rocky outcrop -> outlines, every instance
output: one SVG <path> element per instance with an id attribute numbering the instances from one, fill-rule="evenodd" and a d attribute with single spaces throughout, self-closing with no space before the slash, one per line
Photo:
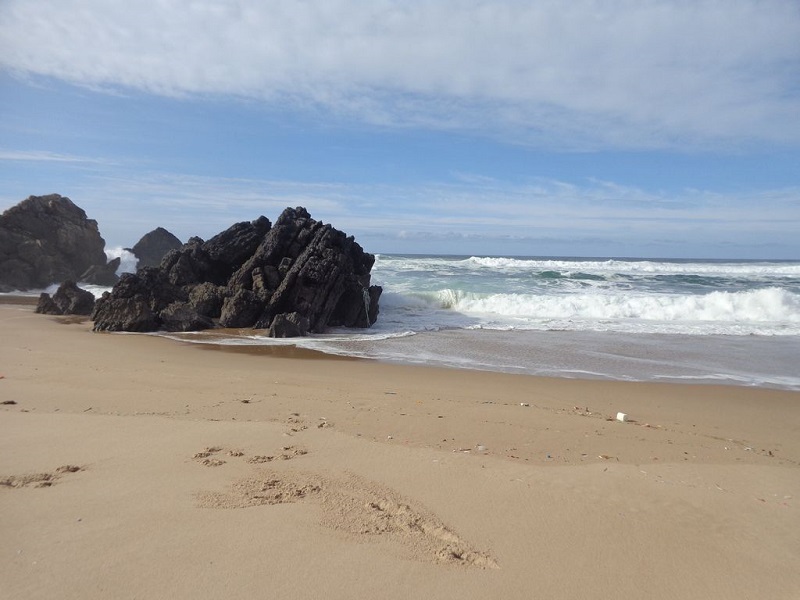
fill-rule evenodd
<path id="1" fill-rule="evenodd" d="M 159 227 L 154 230 L 144 235 L 130 250 L 138 259 L 137 268 L 141 268 L 146 266 L 157 267 L 165 255 L 172 250 L 180 248 L 182 244 L 178 238 L 162 227 Z"/>
<path id="2" fill-rule="evenodd" d="M 67 281 L 62 283 L 52 297 L 47 293 L 41 293 L 35 312 L 40 314 L 63 315 L 91 315 L 95 304 L 95 298 L 93 294 L 80 288 L 72 281 Z"/>
<path id="3" fill-rule="evenodd" d="M 80 276 L 79 280 L 84 283 L 107 287 L 113 286 L 117 282 L 119 278 L 116 273 L 121 263 L 121 258 L 118 257 L 108 262 L 106 265 L 94 265 L 90 267 Z"/>
<path id="4" fill-rule="evenodd" d="M 375 259 L 350 237 L 330 225 L 315 221 L 303 207 L 285 209 L 273 226 L 264 216 L 250 222 L 238 223 L 207 241 L 196 237 L 164 256 L 158 268 L 141 268 L 137 274 L 124 274 L 111 291 L 98 300 L 93 316 L 96 330 L 127 331 L 147 331 L 159 329 L 178 331 L 198 330 L 217 325 L 222 327 L 270 329 L 270 336 L 285 337 L 323 332 L 330 326 L 369 327 L 377 318 L 381 287 L 370 285 L 370 272 Z"/>
<path id="5" fill-rule="evenodd" d="M 0 214 L 0 290 L 22 290 L 44 288 L 51 284 L 70 280 L 75 281 L 92 266 L 106 266 L 105 243 L 99 232 L 96 221 L 87 218 L 86 213 L 68 198 L 55 194 L 46 196 L 32 196 Z"/>

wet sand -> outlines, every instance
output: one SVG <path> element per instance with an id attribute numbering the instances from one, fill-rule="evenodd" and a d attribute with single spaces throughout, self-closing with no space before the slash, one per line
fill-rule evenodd
<path id="1" fill-rule="evenodd" d="M 91 323 L 33 314 L 30 304 L 0 303 L 0 538 L 0 580 L 8 597 L 33 598 L 254 598 L 796 598 L 800 592 L 800 392 L 753 388 L 568 380 L 334 359 L 288 347 L 263 352 L 214 350 L 155 336 L 92 334 Z M 629 414 L 627 423 L 614 420 L 619 411 Z"/>

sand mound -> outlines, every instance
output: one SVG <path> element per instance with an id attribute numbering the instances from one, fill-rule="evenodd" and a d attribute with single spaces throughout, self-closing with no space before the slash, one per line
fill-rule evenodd
<path id="1" fill-rule="evenodd" d="M 321 525 L 353 537 L 359 541 L 380 538 L 400 546 L 408 555 L 420 560 L 484 568 L 498 568 L 498 564 L 489 554 L 477 550 L 423 507 L 412 505 L 392 490 L 378 484 L 350 474 L 337 478 L 331 478 L 312 473 L 263 471 L 257 475 L 234 483 L 228 492 L 204 492 L 196 495 L 197 505 L 206 508 L 240 508 L 310 501 L 321 507 Z"/>

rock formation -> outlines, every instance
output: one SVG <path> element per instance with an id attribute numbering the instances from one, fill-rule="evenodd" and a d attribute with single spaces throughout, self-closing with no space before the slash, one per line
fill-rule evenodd
<path id="1" fill-rule="evenodd" d="M 41 293 L 35 313 L 57 315 L 90 315 L 93 310 L 95 302 L 95 298 L 93 294 L 80 288 L 73 281 L 67 281 L 62 283 L 52 297 L 47 293 Z"/>
<path id="2" fill-rule="evenodd" d="M 154 230 L 144 235 L 130 250 L 138 259 L 137 268 L 141 268 L 146 266 L 157 267 L 163 258 L 169 251 L 180 248 L 182 244 L 178 238 L 162 227 L 159 227 Z"/>
<path id="3" fill-rule="evenodd" d="M 369 327 L 377 318 L 381 287 L 370 285 L 370 272 L 375 259 L 350 237 L 329 225 L 314 220 L 303 207 L 285 209 L 273 226 L 264 216 L 250 222 L 238 223 L 207 241 L 196 237 L 164 256 L 158 268 L 146 267 L 133 274 L 124 274 L 111 291 L 98 300 L 92 316 L 95 330 L 120 331 L 150 331 L 161 329 L 176 331 L 198 330 L 218 325 L 224 327 L 270 329 L 270 335 L 284 337 L 323 332 L 330 326 Z"/>
<path id="4" fill-rule="evenodd" d="M 0 214 L 0 291 L 22 290 L 43 288 L 53 283 L 79 279 L 91 266 L 106 266 L 105 243 L 99 232 L 96 221 L 87 218 L 86 213 L 68 198 L 54 194 L 46 196 L 32 196 Z"/>
<path id="5" fill-rule="evenodd" d="M 117 282 L 119 278 L 116 273 L 121 263 L 121 258 L 118 257 L 108 262 L 106 265 L 93 265 L 82 274 L 79 279 L 82 283 L 86 283 L 101 286 L 112 286 Z"/>

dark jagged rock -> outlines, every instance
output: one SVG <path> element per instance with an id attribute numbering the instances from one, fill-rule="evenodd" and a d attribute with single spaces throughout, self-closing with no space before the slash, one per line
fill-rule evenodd
<path id="1" fill-rule="evenodd" d="M 157 269 L 141 269 L 136 275 L 124 274 L 111 293 L 99 300 L 93 316 L 96 330 L 141 330 L 145 326 L 175 330 L 204 329 L 211 319 L 218 319 L 219 326 L 234 328 L 253 327 L 270 330 L 270 335 L 291 336 L 322 332 L 329 326 L 368 327 L 377 319 L 381 287 L 370 285 L 370 271 L 374 263 L 374 256 L 365 252 L 354 239 L 333 227 L 314 220 L 303 207 L 285 209 L 273 226 L 264 216 L 254 221 L 238 223 L 207 241 L 194 237 L 181 247 L 167 253 Z M 145 305 L 150 312 L 145 320 L 132 320 L 131 310 Z"/>
<path id="2" fill-rule="evenodd" d="M 93 294 L 80 288 L 73 281 L 66 281 L 61 284 L 51 299 L 48 293 L 41 293 L 35 312 L 43 314 L 62 315 L 90 315 L 93 311 L 95 304 L 95 298 Z"/>
<path id="3" fill-rule="evenodd" d="M 251 327 L 263 311 L 264 304 L 253 291 L 245 289 L 238 289 L 233 295 L 226 298 L 223 304 L 219 321 L 220 327 L 231 328 L 240 328 Z"/>
<path id="4" fill-rule="evenodd" d="M 296 312 L 291 313 L 282 313 L 275 316 L 269 329 L 269 337 L 278 338 L 282 338 L 301 337 L 307 335 L 310 324 L 308 318 Z"/>
<path id="5" fill-rule="evenodd" d="M 174 302 L 168 306 L 159 313 L 162 328 L 168 331 L 176 332 L 197 331 L 212 328 L 214 324 L 211 318 L 201 315 L 188 303 Z"/>
<path id="6" fill-rule="evenodd" d="M 39 298 L 35 312 L 40 314 L 57 315 L 63 315 L 63 312 L 59 306 L 53 300 L 49 293 L 42 293 Z"/>
<path id="7" fill-rule="evenodd" d="M 121 263 L 121 258 L 118 257 L 110 261 L 104 266 L 94 265 L 90 267 L 80 276 L 79 281 L 83 283 L 101 286 L 113 286 L 120 278 L 115 274 Z"/>
<path id="8" fill-rule="evenodd" d="M 106 292 L 96 303 L 92 316 L 95 331 L 134 331 L 138 332 L 158 330 L 164 324 L 159 314 L 174 302 L 186 302 L 189 294 L 182 288 L 171 283 L 164 272 L 158 268 L 146 267 L 138 270 L 137 274 L 127 273 L 123 274 L 110 293 Z"/>
<path id="9" fill-rule="evenodd" d="M 202 247 L 203 241 L 199 238 L 192 238 L 185 245 L 178 249 L 170 251 L 162 260 L 160 267 L 165 273 L 170 282 L 179 286 L 190 285 L 206 281 L 206 275 L 210 270 L 209 260 Z"/>
<path id="10" fill-rule="evenodd" d="M 218 286 L 208 282 L 197 285 L 190 290 L 189 295 L 189 301 L 193 308 L 200 314 L 205 315 L 213 319 L 219 318 L 226 295 L 226 288 L 222 286 Z"/>
<path id="11" fill-rule="evenodd" d="M 97 300 L 92 316 L 95 331 L 111 331 L 148 332 L 157 330 L 160 326 L 161 322 L 143 297 L 111 298 L 110 292 L 105 292 L 101 298 Z"/>
<path id="12" fill-rule="evenodd" d="M 237 223 L 205 242 L 197 237 L 191 239 L 182 247 L 167 254 L 159 266 L 166 271 L 171 282 L 177 285 L 188 285 L 208 282 L 217 285 L 226 285 L 233 272 L 237 270 L 255 251 L 264 236 L 271 229 L 271 222 L 263 216 L 254 221 Z"/>
<path id="13" fill-rule="evenodd" d="M 46 287 L 51 284 L 69 280 L 75 281 L 92 266 L 102 266 L 106 264 L 104 249 L 105 243 L 99 232 L 96 221 L 87 218 L 86 213 L 68 198 L 55 194 L 44 196 L 31 196 L 0 215 L 0 285 L 5 289 L 27 290 Z"/>
<path id="14" fill-rule="evenodd" d="M 266 217 L 262 216 L 251 222 L 240 222 L 210 239 L 204 245 L 204 249 L 213 265 L 220 267 L 220 274 L 227 281 L 231 274 L 253 254 L 263 238 L 271 228 L 271 223 Z"/>
<path id="15" fill-rule="evenodd" d="M 145 266 L 157 267 L 165 255 L 170 251 L 181 247 L 182 243 L 177 237 L 162 227 L 159 227 L 154 230 L 144 235 L 130 250 L 138 259 L 137 268 L 147 267 Z"/>
<path id="16" fill-rule="evenodd" d="M 365 254 L 359 245 L 350 237 L 328 225 L 314 224 L 302 230 L 298 238 L 307 233 L 302 251 L 293 261 L 278 287 L 273 293 L 258 323 L 258 327 L 266 327 L 277 314 L 296 311 L 306 316 L 310 320 L 309 332 L 322 332 L 330 325 L 343 325 L 349 327 L 368 327 L 375 321 L 369 319 L 369 304 L 365 304 L 365 294 L 369 299 L 369 272 L 374 262 L 374 256 Z M 377 301 L 381 291 L 376 288 L 373 292 Z M 291 250 L 298 247 L 292 242 Z"/>

